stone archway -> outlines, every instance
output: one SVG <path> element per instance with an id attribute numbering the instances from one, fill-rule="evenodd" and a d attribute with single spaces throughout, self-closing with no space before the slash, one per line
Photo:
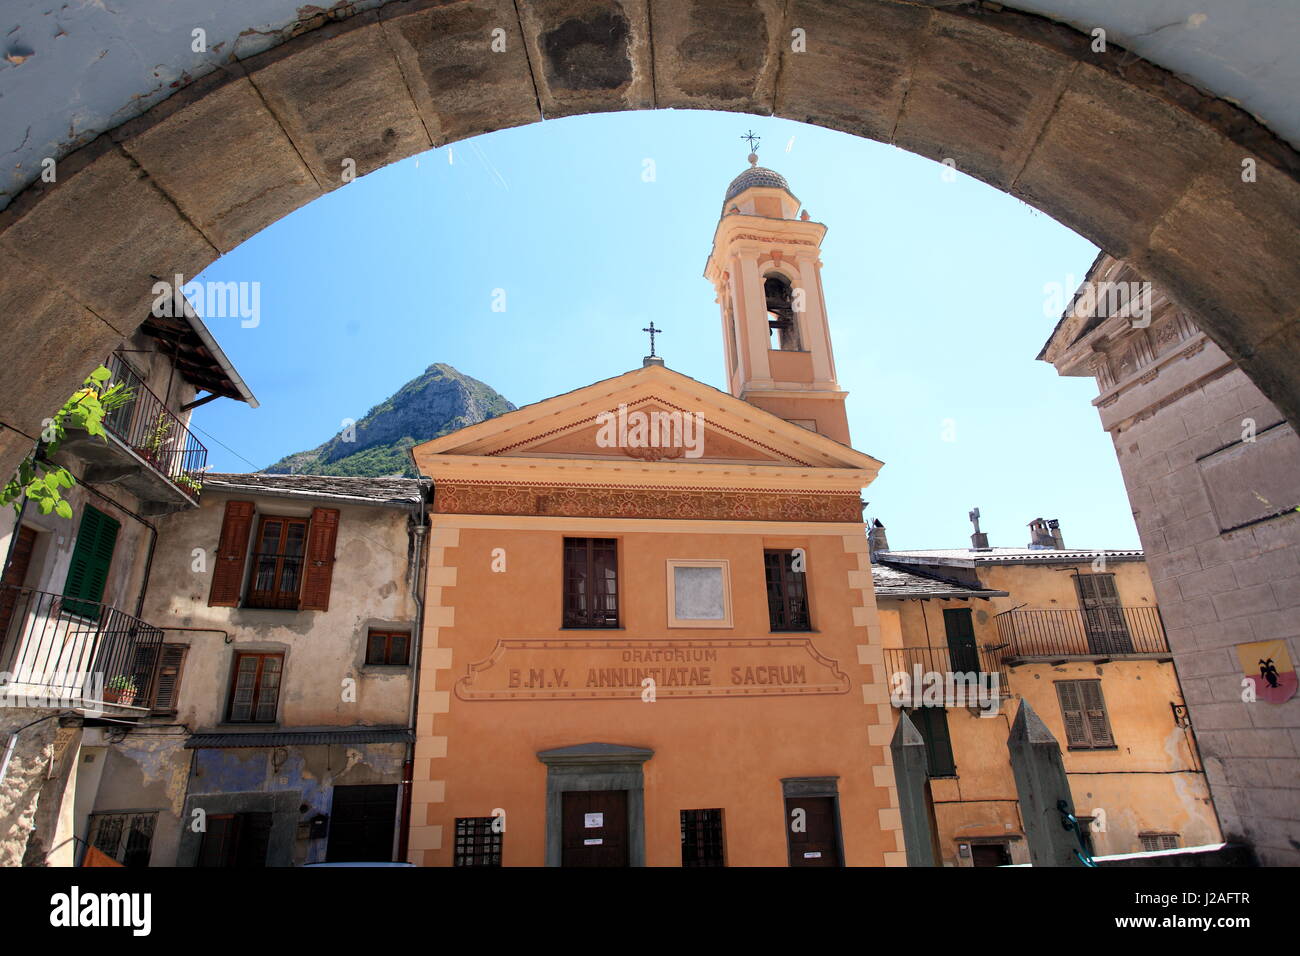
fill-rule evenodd
<path id="1" fill-rule="evenodd" d="M 584 112 L 653 108 L 709 108 L 778 115 L 884 141 L 956 167 L 1045 211 L 1164 287 L 1238 363 L 1293 424 L 1300 424 L 1300 258 L 1293 253 L 1300 220 L 1300 155 L 1244 112 L 1115 47 L 1093 54 L 1088 36 L 1055 22 L 991 5 L 946 6 L 917 0 L 469 0 L 399 0 L 353 16 L 343 3 L 285 43 L 193 82 L 145 113 L 59 160 L 57 183 L 35 183 L 0 214 L 0 325 L 7 373 L 0 385 L 0 471 L 8 473 L 83 374 L 147 316 L 153 282 L 181 273 L 187 278 L 265 226 L 344 182 L 345 160 L 361 175 L 417 152 L 489 131 Z M 1243 159 L 1256 163 L 1256 182 L 1242 181 Z M 805 51 L 794 50 L 795 31 L 803 31 Z"/>

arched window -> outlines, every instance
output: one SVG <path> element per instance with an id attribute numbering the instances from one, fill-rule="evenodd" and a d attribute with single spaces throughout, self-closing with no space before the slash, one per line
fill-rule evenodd
<path id="1" fill-rule="evenodd" d="M 769 274 L 764 281 L 764 288 L 770 333 L 772 339 L 770 347 L 777 350 L 800 351 L 801 345 L 798 326 L 793 306 L 793 291 L 789 280 L 778 274 Z"/>

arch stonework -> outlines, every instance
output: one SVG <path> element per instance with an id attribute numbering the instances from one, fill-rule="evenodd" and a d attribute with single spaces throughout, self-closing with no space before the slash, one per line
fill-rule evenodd
<path id="1" fill-rule="evenodd" d="M 1300 424 L 1300 259 L 1300 155 L 1247 114 L 1117 47 L 1093 54 L 1090 37 L 1058 23 L 991 4 L 882 0 L 399 0 L 356 15 L 345 2 L 305 23 L 303 33 L 264 53 L 227 65 L 58 161 L 56 183 L 33 183 L 0 214 L 0 332 L 6 373 L 0 383 L 0 471 L 8 474 L 82 376 L 148 314 L 153 283 L 180 273 L 188 280 L 214 259 L 301 205 L 344 184 L 343 161 L 353 159 L 357 176 L 423 150 L 498 129 L 576 113 L 668 107 L 722 109 L 800 120 L 894 144 L 968 173 L 1050 214 L 1162 286 L 1242 368 L 1293 424 Z M 1256 182 L 1241 179 L 1245 159 L 1256 162 Z M 806 52 L 791 50 L 795 29 L 805 31 Z M 921 250 L 942 269 L 945 249 Z M 490 49 L 496 30 L 504 31 L 504 52 Z"/>

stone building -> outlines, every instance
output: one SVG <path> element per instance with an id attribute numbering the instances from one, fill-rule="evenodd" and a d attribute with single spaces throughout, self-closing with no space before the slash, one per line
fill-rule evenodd
<path id="1" fill-rule="evenodd" d="M 729 393 L 712 389 L 649 358 L 636 370 L 505 414 L 412 448 L 418 470 L 434 479 L 411 831 L 412 861 L 426 865 L 797 865 L 903 865 L 905 856 L 888 746 L 892 725 L 859 493 L 881 464 L 849 446 L 844 394 L 837 385 L 817 257 L 826 226 L 809 220 L 783 177 L 754 164 L 727 189 L 706 270 L 721 309 Z"/>
<path id="2" fill-rule="evenodd" d="M 1029 703 L 1059 741 L 1076 814 L 1090 822 L 1091 851 L 1098 856 L 1213 844 L 1221 837 L 1142 551 L 1065 548 L 1059 524 L 1038 519 L 1030 525 L 1032 540 L 1028 547 L 989 547 L 986 536 L 977 533 L 970 549 L 890 550 L 879 523 L 873 531 L 872 567 L 891 693 L 927 741 L 928 785 L 938 860 L 949 866 L 989 866 L 1029 862 L 1025 826 L 1007 744 L 1008 732 L 1020 700 Z M 978 675 L 972 682 L 946 684 L 948 675 Z"/>
<path id="3" fill-rule="evenodd" d="M 156 702 L 164 667 L 162 632 L 149 620 L 145 609 L 162 517 L 198 508 L 207 450 L 188 426 L 193 407 L 218 398 L 257 403 L 200 318 L 191 314 L 175 318 L 154 315 L 101 361 L 131 391 L 131 401 L 105 418 L 106 438 L 71 432 L 52 459 L 72 472 L 77 484 L 63 493 L 73 512 L 71 520 L 45 513 L 25 499 L 18 514 L 6 508 L 0 515 L 0 548 L 5 556 L 0 585 L 0 668 L 7 681 L 0 714 L 0 731 L 11 741 L 12 756 L 0 773 L 0 865 L 65 865 L 78 859 L 74 805 L 84 727 L 108 721 L 133 721 L 148 715 Z M 83 373 L 91 373 L 98 362 L 93 355 Z"/>
<path id="4" fill-rule="evenodd" d="M 85 731 L 76 823 L 89 844 L 124 862 L 163 866 L 284 866 L 327 861 L 390 861 L 402 854 L 403 771 L 410 758 L 415 647 L 420 617 L 417 568 L 422 553 L 427 482 L 409 479 L 217 474 L 206 476 L 202 506 L 162 521 L 145 614 L 163 632 L 167 698 L 134 724 Z M 151 836 L 125 841 L 130 831 Z"/>
<path id="5" fill-rule="evenodd" d="M 1193 320 L 1127 264 L 1102 253 L 1038 357 L 1053 364 L 1061 375 L 1095 377 L 1099 393 L 1093 403 L 1113 440 L 1211 786 L 1224 836 L 1251 844 L 1262 864 L 1300 864 L 1300 699 L 1296 695 L 1295 664 L 1300 638 L 1300 440 L 1285 418 Z"/>

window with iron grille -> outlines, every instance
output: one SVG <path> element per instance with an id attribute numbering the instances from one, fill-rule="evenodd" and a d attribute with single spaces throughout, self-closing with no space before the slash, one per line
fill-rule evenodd
<path id="1" fill-rule="evenodd" d="M 569 628 L 615 628 L 619 626 L 618 611 L 617 539 L 565 538 L 563 565 L 563 626 Z"/>
<path id="2" fill-rule="evenodd" d="M 410 633 L 405 631 L 372 630 L 368 632 L 367 654 L 366 663 L 381 665 L 408 665 L 409 659 Z"/>
<path id="3" fill-rule="evenodd" d="M 475 818 L 455 818 L 455 831 L 454 866 L 477 866 L 500 867 L 503 837 L 503 833 L 494 831 L 493 824 L 497 817 L 477 817 Z"/>
<path id="4" fill-rule="evenodd" d="M 158 811 L 146 812 L 118 812 L 91 814 L 87 843 L 128 868 L 148 867 L 150 861 L 152 837 L 154 833 Z"/>
<path id="5" fill-rule="evenodd" d="M 261 520 L 258 530 L 245 606 L 250 608 L 273 609 L 298 609 L 308 522 L 307 518 L 294 518 L 265 516 Z"/>
<path id="6" fill-rule="evenodd" d="M 792 549 L 764 550 L 764 556 L 770 627 L 771 631 L 809 631 L 811 627 L 806 588 L 806 576 L 803 570 L 794 570 L 796 552 Z"/>
<path id="7" fill-rule="evenodd" d="M 1175 833 L 1144 833 L 1139 835 L 1143 850 L 1147 852 L 1177 849 L 1179 845 L 1179 835 Z"/>
<path id="8" fill-rule="evenodd" d="M 725 867 L 722 809 L 680 810 L 682 867 Z"/>
<path id="9" fill-rule="evenodd" d="M 1112 748 L 1116 746 L 1111 730 L 1099 679 L 1060 681 L 1055 682 L 1066 732 L 1067 744 L 1070 749 L 1095 749 Z"/>
<path id="10" fill-rule="evenodd" d="M 228 722 L 275 723 L 277 716 L 278 694 L 283 668 L 283 655 L 267 653 L 236 653 L 227 716 Z"/>

